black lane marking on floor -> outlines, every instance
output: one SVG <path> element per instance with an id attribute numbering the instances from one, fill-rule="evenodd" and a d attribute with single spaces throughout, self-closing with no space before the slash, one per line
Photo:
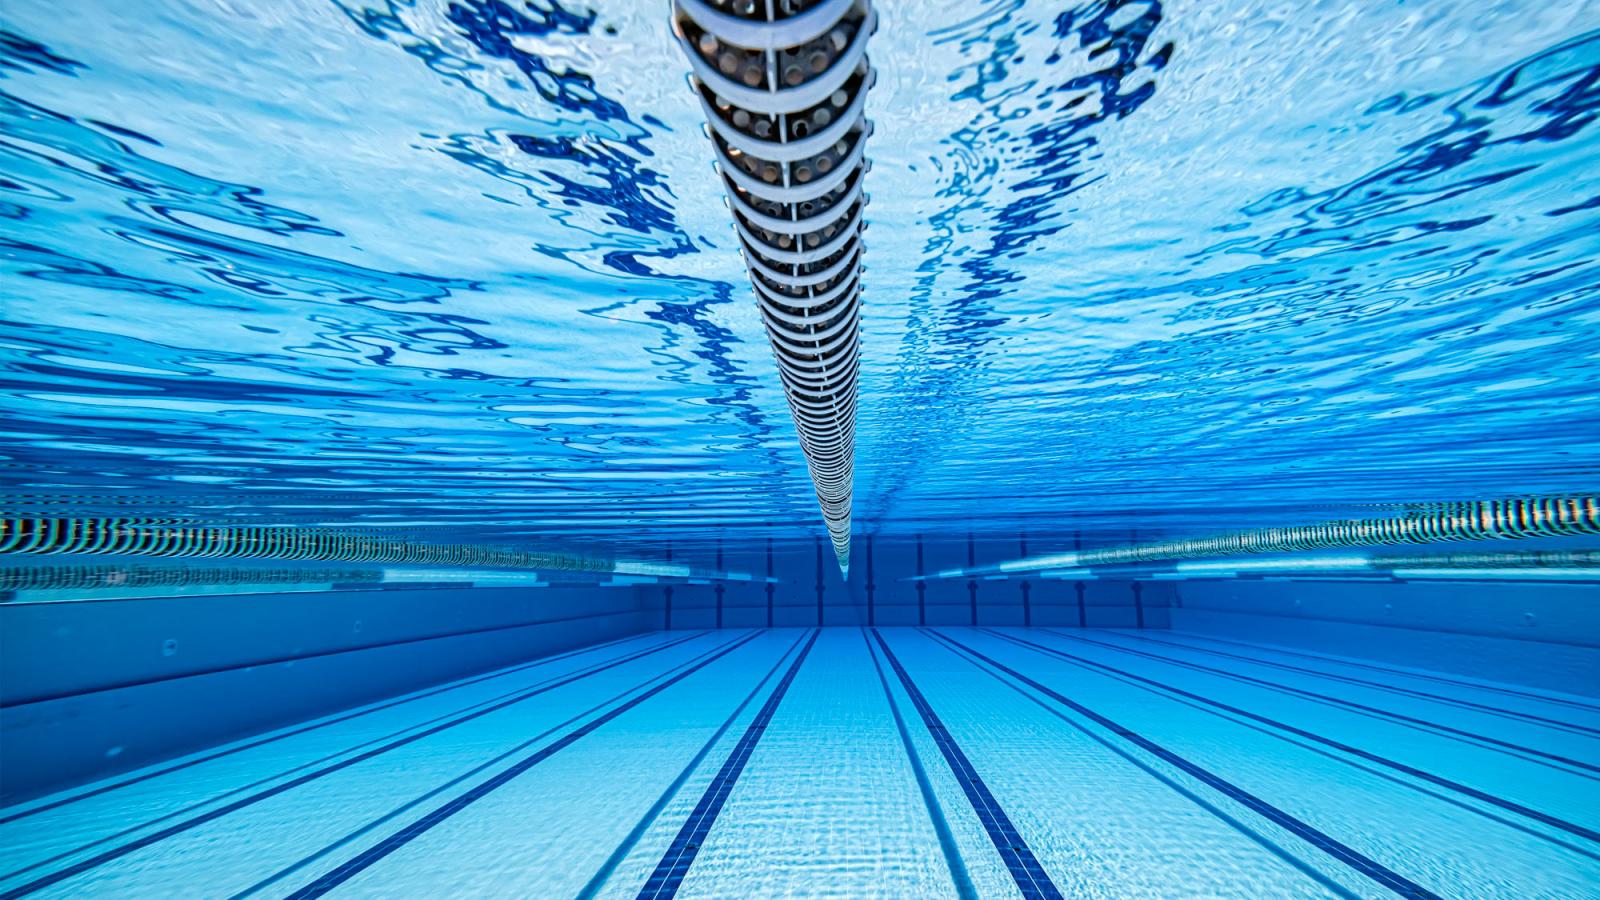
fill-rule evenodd
<path id="1" fill-rule="evenodd" d="M 585 647 L 461 680 L 360 708 L 347 713 L 273 734 L 150 771 L 134 775 L 119 781 L 18 811 L 0 816 L 0 826 L 5 824 L 125 787 L 241 752 L 408 703 L 501 677 L 508 676 L 528 669 L 640 639 L 646 635 L 633 635 L 596 645 Z"/>
<path id="2" fill-rule="evenodd" d="M 1181 660 L 1124 646 L 1120 646 L 1051 629 L 1041 629 L 1047 633 L 1121 652 L 1153 659 L 1167 664 L 1204 672 L 1232 680 L 1258 685 L 1268 689 L 1354 710 L 1361 714 L 1390 720 L 1409 726 L 1496 748 L 1503 751 L 1534 758 L 1528 761 L 1543 765 L 1556 765 L 1584 770 L 1568 773 L 1595 781 L 1595 773 L 1600 774 L 1600 766 L 1450 726 L 1319 693 L 1196 663 Z"/>
<path id="3" fill-rule="evenodd" d="M 1259 723 L 1456 792 L 1599 844 L 1600 832 L 1530 808 L 1518 803 L 1316 733 L 1137 674 L 996 631 L 982 629 L 987 633 L 1004 640 L 1090 668 L 1099 670 L 1204 704 Z"/>
<path id="4" fill-rule="evenodd" d="M 870 533 L 866 540 L 866 579 L 865 588 L 867 599 L 867 609 L 868 625 L 875 625 L 875 594 L 876 588 L 874 576 L 875 572 L 874 563 L 874 538 Z"/>
<path id="5" fill-rule="evenodd" d="M 440 795 L 444 794 L 482 773 L 527 750 L 552 735 L 610 707 L 637 692 L 647 689 L 655 683 L 697 663 L 734 642 L 729 641 L 651 675 L 639 684 L 630 686 L 505 750 L 371 820 L 267 877 L 232 895 L 228 900 L 240 900 L 264 890 Z"/>
<path id="6" fill-rule="evenodd" d="M 1322 662 L 1430 681 L 1476 690 L 1504 694 L 1559 705 L 1564 705 L 1600 713 L 1600 704 L 1587 702 L 1580 699 L 1501 685 L 1475 682 L 1433 673 L 1380 664 L 1375 662 L 1351 659 L 1296 650 L 1270 645 L 1230 640 L 1181 631 L 1181 636 L 1186 638 L 1291 656 Z M 1169 641 L 1176 646 L 1193 646 Z"/>
<path id="7" fill-rule="evenodd" d="M 651 807 L 579 892 L 576 900 L 589 900 L 594 897 L 659 817 L 666 807 L 699 768 L 711 751 L 794 651 L 800 647 L 806 636 L 802 634 L 780 657 L 730 714 Z"/>
<path id="8" fill-rule="evenodd" d="M 1180 697 L 1170 697 L 1171 702 L 1217 717 L 1240 727 L 1299 748 L 1311 754 L 1364 773 L 1374 778 L 1433 799 L 1462 811 L 1580 856 L 1600 862 L 1600 852 L 1537 825 L 1524 819 L 1502 814 L 1447 791 L 1437 790 L 1392 772 L 1386 771 L 1294 737 L 1213 709 L 1208 709 L 1197 703 Z M 1065 721 L 1075 722 L 1058 710 L 996 673 L 989 674 Z M 1114 676 L 1107 676 L 1115 680 L 1127 680 Z M 981 663 L 974 661 L 973 665 L 983 668 Z"/>
<path id="9" fill-rule="evenodd" d="M 880 661 L 878 652 L 871 642 L 866 630 L 862 629 L 862 635 L 885 695 L 886 699 L 921 795 L 937 837 L 953 884 L 961 900 L 977 900 L 978 895 L 953 834 L 899 709 Z"/>
<path id="10" fill-rule="evenodd" d="M 115 847 L 0 894 L 0 900 L 24 896 L 216 819 L 382 754 L 539 695 L 662 650 L 667 645 L 659 645 L 618 659 L 577 674 L 562 677 L 494 704 L 457 717 L 299 776 Z"/>
<path id="11" fill-rule="evenodd" d="M 0 876 L 0 880 L 10 880 L 88 851 L 225 799 L 251 790 L 298 772 L 359 751 L 365 748 L 512 696 L 530 688 L 519 688 L 444 713 L 301 763 L 223 792 L 191 803 L 135 825 L 130 826 L 22 867 Z M 655 649 L 662 650 L 681 644 L 696 637 L 704 636 L 707 632 L 698 633 L 657 645 Z M 592 666 L 575 670 L 567 675 L 585 675 L 601 669 Z M 470 685 L 458 683 L 447 689 Z M 605 662 L 594 664 L 605 667 Z M 532 687 L 544 686 L 542 682 Z"/>
<path id="12" fill-rule="evenodd" d="M 581 726 L 437 808 L 288 896 L 285 900 L 306 900 L 324 895 L 456 814 L 572 744 L 719 659 L 754 640 L 762 632 L 753 632 L 615 708 Z"/>
<path id="13" fill-rule="evenodd" d="M 825 592 L 824 568 L 821 539 L 815 537 L 816 581 L 815 589 L 816 595 L 816 613 L 817 617 L 816 626 L 823 627 L 825 620 L 824 600 Z"/>
<path id="14" fill-rule="evenodd" d="M 1493 715 L 1518 719 L 1559 730 L 1591 736 L 1600 736 L 1600 729 L 1593 728 L 1537 715 L 1389 684 L 1333 673 L 1212 649 L 1179 644 L 1142 635 L 1121 634 L 1117 636 L 1191 652 L 1238 660 L 1255 665 L 1300 673 L 1316 678 L 1348 683 L 1382 691 L 1409 696 Z"/>
<path id="15" fill-rule="evenodd" d="M 1030 899 L 1063 900 L 1061 894 L 959 746 L 893 653 L 878 629 L 872 629 L 873 636 L 956 778 L 1023 896 Z"/>
<path id="16" fill-rule="evenodd" d="M 821 632 L 813 631 L 806 643 L 716 775 L 639 893 L 640 900 L 655 900 L 674 897 L 754 751 Z"/>
<path id="17" fill-rule="evenodd" d="M 1218 775 L 1136 732 L 950 637 L 942 636 L 945 641 L 959 647 L 998 670 L 1096 723 L 1107 730 L 1181 770 L 1338 860 L 1372 880 L 1402 896 L 1443 900 L 1437 895 L 1287 812 L 1276 807 Z"/>
<path id="18" fill-rule="evenodd" d="M 773 543 L 772 538 L 768 537 L 766 541 L 766 570 L 767 582 L 765 586 L 766 602 L 766 626 L 770 628 L 774 627 L 774 599 L 775 593 Z"/>
<path id="19" fill-rule="evenodd" d="M 10 709 L 28 705 L 75 698 L 113 691 L 223 673 L 304 661 L 326 657 L 458 637 L 520 629 L 585 619 L 635 614 L 638 610 L 622 610 L 614 612 L 586 614 L 507 625 L 472 629 L 346 647 L 313 653 L 275 657 L 235 664 L 98 686 L 93 688 L 52 693 L 16 700 L 0 700 L 0 709 Z"/>
<path id="20" fill-rule="evenodd" d="M 918 597 L 918 625 L 926 625 L 926 604 L 925 595 L 927 584 L 921 577 L 924 573 L 924 551 L 922 534 L 917 534 L 916 539 L 915 574 L 919 577 L 915 584 Z"/>
<path id="21" fill-rule="evenodd" d="M 1116 756 L 1159 782 L 1319 884 L 1332 893 L 1348 900 L 1357 900 L 1357 896 L 1268 837 L 1186 787 L 1097 732 L 998 672 L 987 667 L 960 649 L 950 646 L 944 637 L 931 629 L 924 629 L 925 633 L 979 671 L 994 679 Z"/>

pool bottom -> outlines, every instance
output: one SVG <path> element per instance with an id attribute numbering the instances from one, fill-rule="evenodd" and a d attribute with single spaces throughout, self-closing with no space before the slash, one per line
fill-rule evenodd
<path id="1" fill-rule="evenodd" d="M 957 628 L 824 629 L 652 633 L 539 660 L 333 715 L 0 811 L 0 896 L 783 896 L 1590 896 L 1600 881 L 1600 701 L 1508 685 L 1174 632 Z"/>

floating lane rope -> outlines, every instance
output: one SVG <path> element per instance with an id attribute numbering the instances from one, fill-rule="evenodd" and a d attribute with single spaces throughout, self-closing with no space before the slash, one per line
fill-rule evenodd
<path id="1" fill-rule="evenodd" d="M 435 564 L 522 569 L 550 569 L 609 572 L 617 570 L 615 559 L 472 545 L 437 545 L 316 528 L 252 526 L 217 526 L 117 518 L 0 518 L 0 553 L 124 555 L 153 557 L 234 558 Z"/>
<path id="2" fill-rule="evenodd" d="M 1400 569 L 1429 567 L 1444 568 L 1545 568 L 1600 567 L 1600 550 L 1543 550 L 1477 553 L 1411 554 L 1407 555 L 1387 554 L 1373 557 L 1370 561 L 1371 567 L 1379 569 Z"/>
<path id="3" fill-rule="evenodd" d="M 724 580 L 755 580 L 751 574 L 700 569 L 683 564 L 478 545 L 431 544 L 316 527 L 222 526 L 161 519 L 111 518 L 43 518 L 0 515 L 0 555 L 107 555 L 164 558 L 297 560 L 346 563 L 376 563 L 486 569 L 574 571 L 636 576 L 695 577 Z"/>
<path id="4" fill-rule="evenodd" d="M 878 21 L 868 0 L 673 0 L 673 30 L 692 66 L 691 83 L 707 120 L 716 163 L 824 519 L 841 571 L 848 575 L 859 342 L 859 300 L 864 206 L 865 142 L 872 129 L 863 112 L 866 94 L 875 78 L 864 48 Z"/>
<path id="5" fill-rule="evenodd" d="M 151 566 L 103 564 L 95 565 L 0 567 L 0 591 L 126 589 L 157 587 L 257 585 L 313 584 L 374 584 L 383 582 L 384 572 L 379 569 L 334 568 L 241 568 L 225 566 Z"/>
<path id="6" fill-rule="evenodd" d="M 1569 496 L 1565 497 L 1519 498 L 1442 503 L 1427 511 L 1397 518 L 1340 520 L 1323 523 L 1232 532 L 1207 538 L 1154 542 L 1018 559 L 1000 563 L 944 570 L 922 578 L 937 579 L 1035 571 L 1121 565 L 1254 554 L 1395 545 L 1600 534 L 1600 496 Z"/>

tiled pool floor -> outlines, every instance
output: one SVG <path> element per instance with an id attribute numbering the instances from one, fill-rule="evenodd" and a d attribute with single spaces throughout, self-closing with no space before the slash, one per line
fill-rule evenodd
<path id="1" fill-rule="evenodd" d="M 409 896 L 892 896 L 1435 896 L 1584 897 L 1600 890 L 1600 701 L 1172 632 L 1026 629 L 832 629 L 652 633 L 529 663 L 306 723 L 0 811 L 0 895 L 154 897 Z"/>

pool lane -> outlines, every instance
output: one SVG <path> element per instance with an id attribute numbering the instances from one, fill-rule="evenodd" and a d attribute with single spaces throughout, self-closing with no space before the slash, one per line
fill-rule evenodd
<path id="1" fill-rule="evenodd" d="M 1591 713 L 1579 708 L 1539 708 L 1525 700 L 1507 697 L 1468 697 L 1457 691 L 1442 692 L 1433 686 L 1422 689 L 1396 678 L 1386 684 L 1368 673 L 1356 676 L 1292 662 L 1258 658 L 1236 652 L 1186 646 L 1122 632 L 1084 636 L 1065 630 L 1049 629 L 1055 635 L 1089 641 L 1129 653 L 1142 654 L 1210 671 L 1224 671 L 1243 677 L 1296 686 L 1314 685 L 1319 693 L 1394 714 L 1445 724 L 1465 732 L 1486 734 L 1554 756 L 1570 759 L 1592 766 L 1591 774 L 1600 775 L 1600 724 Z"/>
<path id="2" fill-rule="evenodd" d="M 46 888 L 67 896 L 85 891 L 130 895 L 154 892 L 161 886 L 225 896 L 258 881 L 262 877 L 416 795 L 433 783 L 445 782 L 470 765 L 483 762 L 643 688 L 661 677 L 665 666 L 683 666 L 735 635 L 725 633 L 698 636 L 655 653 L 568 675 L 337 760 L 168 823 L 157 829 L 32 874 L 28 881 L 8 883 L 0 897 L 23 896 Z"/>
<path id="3" fill-rule="evenodd" d="M 1058 638 L 1080 642 L 1145 658 L 1290 696 L 1314 706 L 1338 707 L 1376 722 L 1388 722 L 1404 728 L 1441 735 L 1451 740 L 1478 745 L 1549 768 L 1591 779 L 1600 776 L 1600 765 L 1568 753 L 1536 747 L 1515 733 L 1509 738 L 1498 736 L 1496 728 L 1479 725 L 1464 727 L 1450 723 L 1453 715 L 1450 711 L 1418 710 L 1402 711 L 1394 701 L 1383 704 L 1367 703 L 1340 696 L 1336 686 L 1317 683 L 1310 688 L 1297 685 L 1291 679 L 1279 674 L 1251 674 L 1242 667 L 1226 667 L 1202 664 L 1127 646 L 1104 642 L 1091 637 L 1045 629 L 1046 634 Z"/>
<path id="4" fill-rule="evenodd" d="M 931 770 L 922 760 L 930 756 L 925 745 L 930 742 L 938 745 L 933 733 L 915 728 L 912 720 L 919 717 L 909 695 L 905 693 L 905 681 L 896 672 L 893 682 L 885 670 L 880 632 L 874 627 L 870 635 L 863 628 L 863 639 L 867 645 L 910 766 L 916 779 L 923 802 L 937 835 L 953 887 L 962 900 L 971 900 L 978 896 L 971 869 L 962 852 L 960 842 L 935 785 L 945 771 L 934 764 Z M 966 840 L 970 845 L 975 840 L 970 834 Z M 956 777 L 951 770 L 947 777 Z"/>
<path id="5" fill-rule="evenodd" d="M 1552 733 L 1528 722 L 1461 720 L 1475 713 L 1402 697 L 1350 697 L 1344 686 L 1290 673 L 1252 673 L 1243 666 L 1200 665 L 1193 660 L 1068 633 L 1046 633 L 1036 639 L 1099 660 L 1133 660 L 1168 671 L 1176 677 L 1214 684 L 1219 692 L 1253 698 L 1264 708 L 1279 708 L 1292 716 L 1313 716 L 1348 734 L 1376 737 L 1399 754 L 1443 765 L 1462 781 L 1488 776 L 1509 783 L 1521 801 L 1564 818 L 1583 818 L 1595 808 L 1586 803 L 1582 786 L 1600 786 L 1600 768 L 1587 758 L 1587 748 L 1550 747 Z M 1574 735 L 1558 735 L 1557 740 L 1575 741 Z M 1572 793 L 1568 785 L 1578 786 L 1578 793 Z"/>
<path id="6" fill-rule="evenodd" d="M 1391 691 L 1379 669 L 1220 644 L 1205 653 L 1170 635 L 1045 629 L 840 628 L 665 633 L 635 638 L 515 666 L 315 720 L 0 812 L 0 897 L 648 896 L 878 895 L 932 897 L 1167 896 L 1586 896 L 1600 880 L 1600 778 L 1504 747 L 1512 738 L 1551 755 L 1576 751 L 1582 732 L 1536 721 L 1567 703 L 1423 674 L 1397 674 Z"/>
<path id="7" fill-rule="evenodd" d="M 822 632 L 805 665 L 801 668 L 683 879 L 680 896 L 852 896 L 959 897 L 935 824 L 924 801 L 866 642 L 857 629 L 828 629 Z M 636 896 L 691 813 L 695 796 L 663 818 L 668 826 L 640 845 L 644 865 L 618 873 L 617 886 L 633 890 L 615 896 Z M 984 896 L 1005 896 L 1011 881 L 997 863 L 982 856 L 987 841 L 977 832 L 967 862 Z"/>
<path id="8" fill-rule="evenodd" d="M 760 740 L 816 641 L 817 633 L 812 632 L 758 713 L 727 757 L 716 775 L 701 794 L 699 801 L 639 893 L 639 900 L 668 900 L 676 895 L 694 860 Z"/>
<path id="9" fill-rule="evenodd" d="M 1401 763 L 1425 768 L 1443 778 L 1486 789 L 1512 803 L 1534 808 L 1573 825 L 1564 829 L 1570 833 L 1600 829 L 1600 771 L 1559 761 L 1584 762 L 1593 745 L 1574 747 L 1575 735 L 1545 731 L 1542 746 L 1528 732 L 1530 725 L 1486 718 L 1458 707 L 1399 696 L 1352 695 L 1348 686 L 1290 672 L 1249 672 L 1242 663 L 1226 668 L 1096 638 L 1048 631 L 1027 640 L 1076 657 L 1150 677 L 1161 683 L 1193 684 L 1209 698 L 1225 701 L 1233 697 L 1251 711 L 1327 735 L 1345 735 L 1355 745 Z"/>
<path id="10" fill-rule="evenodd" d="M 1142 759 L 1090 724 L 1067 719 L 956 653 L 927 633 L 908 629 L 882 629 L 885 639 L 932 707 L 1059 890 L 1067 896 L 1163 896 L 1181 884 L 1184 891 L 1207 896 L 1356 896 L 1337 867 L 1301 858 L 1242 814 L 1226 812 L 1202 786 Z M 959 790 L 945 805 L 959 802 Z"/>
<path id="11" fill-rule="evenodd" d="M 567 671 L 588 663 L 583 657 L 597 658 L 612 649 L 631 644 L 637 647 L 660 646 L 685 638 L 640 634 L 592 645 L 441 684 L 321 717 L 166 761 L 51 795 L 0 809 L 0 827 L 29 819 L 53 828 L 60 824 L 35 817 L 68 806 L 74 806 L 115 791 L 121 791 L 111 802 L 120 807 L 129 804 L 135 786 L 175 773 L 187 771 L 217 760 L 233 757 L 232 763 L 242 762 L 238 755 L 266 745 L 277 745 L 274 750 L 284 750 L 284 741 L 354 719 L 371 716 L 391 708 L 416 703 L 430 697 L 462 691 L 471 686 L 509 677 L 538 668 L 541 674 L 559 673 L 558 663 L 567 662 Z M 161 796 L 183 791 L 181 785 L 170 781 L 154 786 L 153 794 Z M 0 830 L 0 838 L 8 838 L 10 833 Z M 408 717 L 411 711 L 405 709 L 400 716 Z M 226 775 L 213 777 L 226 781 Z"/>
<path id="12" fill-rule="evenodd" d="M 1552 718 L 1574 717 L 1592 728 L 1600 728 L 1600 700 L 1544 689 L 1494 682 L 1463 675 L 1434 672 L 1387 663 L 1318 653 L 1270 644 L 1233 640 L 1190 632 L 1168 631 L 1156 634 L 1107 629 L 1096 632 L 1106 638 L 1135 638 L 1191 650 L 1228 652 L 1245 658 L 1297 665 L 1317 672 L 1363 678 L 1393 685 L 1434 692 L 1482 703 L 1499 704 Z"/>
<path id="13" fill-rule="evenodd" d="M 1139 660 L 1117 660 L 1113 654 L 1108 662 L 1096 657 L 1094 651 L 1075 647 L 1077 654 L 1030 639 L 1026 636 L 986 628 L 984 633 L 995 634 L 1016 645 L 1062 659 L 1131 684 L 1136 684 L 1252 726 L 1260 724 L 1303 746 L 1319 745 L 1339 752 L 1349 759 L 1351 765 L 1370 771 L 1377 766 L 1417 781 L 1416 789 L 1438 796 L 1429 786 L 1441 789 L 1592 843 L 1600 840 L 1600 832 L 1583 824 L 1567 820 L 1527 806 L 1510 797 L 1450 779 L 1451 766 L 1447 764 L 1449 748 L 1430 748 L 1434 752 L 1414 755 L 1417 766 L 1364 747 L 1379 746 L 1392 753 L 1396 747 L 1365 733 L 1352 736 L 1348 729 L 1329 728 L 1327 723 L 1310 723 L 1310 728 L 1295 724 L 1307 711 L 1302 703 L 1278 714 L 1279 719 L 1253 710 L 1270 709 L 1277 697 L 1255 698 L 1267 701 L 1246 708 L 1219 698 L 1241 699 L 1237 687 L 1231 684 L 1209 685 L 1174 673 L 1167 681 L 1132 670 L 1140 668 Z M 1415 734 L 1398 734 L 1401 741 L 1417 743 Z M 1505 779 L 1496 777 L 1496 787 L 1502 790 Z M 1473 805 L 1459 803 L 1461 809 L 1474 810 Z M 1344 711 L 1334 708 L 1334 718 Z M 1482 770 L 1472 773 L 1482 777 Z"/>
<path id="14" fill-rule="evenodd" d="M 27 875 L 70 857 L 113 846 L 230 801 L 447 720 L 577 674 L 601 670 L 620 661 L 643 658 L 696 637 L 688 636 L 631 638 L 498 670 L 257 736 L 7 810 L 0 826 L 0 887 L 18 883 Z"/>
<path id="15" fill-rule="evenodd" d="M 958 742 L 949 732 L 920 689 L 885 641 L 881 633 L 874 627 L 872 636 L 953 775 L 961 786 L 970 806 L 987 833 L 996 851 L 1000 855 L 1020 894 L 1029 900 L 1060 900 L 1062 894 L 1005 811 L 983 780 Z"/>
<path id="16" fill-rule="evenodd" d="M 795 651 L 796 635 L 757 633 L 678 680 L 664 682 L 567 734 L 579 737 L 562 746 L 560 741 L 519 756 L 516 763 L 489 777 L 476 777 L 421 807 L 426 810 L 401 827 L 390 824 L 341 849 L 291 897 L 315 897 L 329 891 L 366 895 L 575 896 L 663 791 L 751 692 L 768 683 L 767 672 Z"/>
<path id="17" fill-rule="evenodd" d="M 1147 739 L 1305 824 L 1373 863 L 1379 876 L 1386 871 L 1423 888 L 1450 895 L 1580 896 L 1600 878 L 1600 865 L 1592 843 L 1580 839 L 1554 840 L 1543 826 L 1513 817 L 1475 814 L 1463 808 L 1461 796 L 1360 762 L 1345 755 L 1186 699 L 1016 645 L 997 634 L 949 629 L 944 635 L 1011 669 L 1013 681 L 1028 677 L 1089 710 L 1113 718 L 1129 743 Z M 1162 672 L 1154 665 L 1139 674 L 1164 677 L 1197 694 L 1215 695 L 1243 708 L 1261 708 L 1260 697 L 1245 696 L 1239 686 L 1204 681 L 1192 670 Z M 1340 733 L 1348 742 L 1363 742 L 1376 751 L 1395 750 L 1348 720 Z M 1313 704 L 1301 704 L 1288 712 L 1304 724 L 1323 713 Z M 1481 771 L 1475 785 L 1490 790 L 1508 786 L 1495 780 L 1496 765 Z M 1077 648 L 1083 643 L 1061 639 L 1059 643 Z"/>

